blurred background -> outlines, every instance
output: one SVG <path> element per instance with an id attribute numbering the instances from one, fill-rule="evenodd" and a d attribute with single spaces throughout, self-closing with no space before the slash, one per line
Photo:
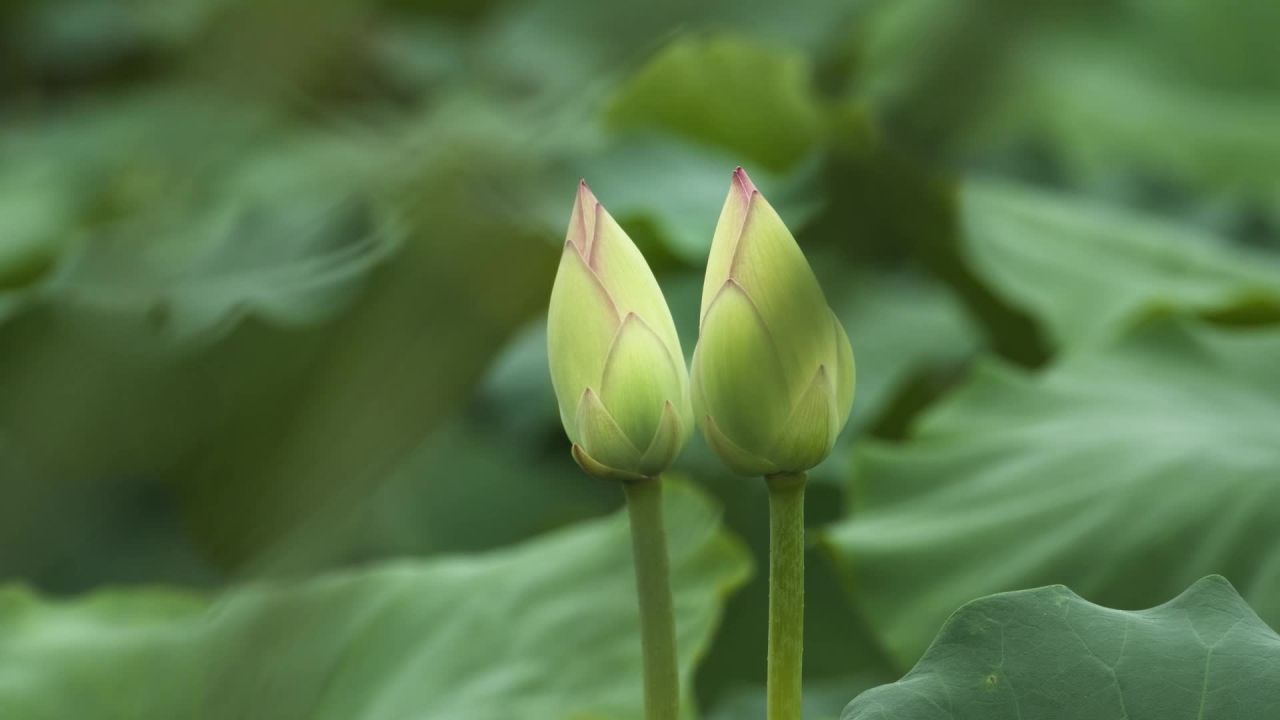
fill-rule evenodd
<path id="1" fill-rule="evenodd" d="M 0 581 L 0 707 L 3 717 L 639 718 L 626 545 L 614 518 L 622 493 L 579 472 L 570 458 L 546 371 L 544 313 L 578 178 L 583 177 L 648 256 L 691 352 L 704 262 L 733 167 L 743 165 L 794 231 L 852 339 L 858 364 L 856 409 L 834 455 L 811 474 L 807 713 L 830 719 L 859 691 L 908 670 L 953 609 L 990 592 L 1059 582 L 1112 607 L 1150 607 L 1208 572 L 1224 573 L 1273 627 L 1280 619 L 1280 3 L 1269 0 L 1095 0 L 1054 3 L 984 0 L 606 3 L 583 0 L 7 0 L 0 8 Z M 766 498 L 761 481 L 730 477 L 697 436 L 674 472 L 672 495 L 703 513 L 671 518 L 690 706 L 709 718 L 763 718 Z M 563 634 L 574 616 L 587 627 L 606 602 L 617 608 L 598 634 Z M 394 641 L 432 637 L 430 651 Z M 595 589 L 593 567 L 617 582 Z"/>

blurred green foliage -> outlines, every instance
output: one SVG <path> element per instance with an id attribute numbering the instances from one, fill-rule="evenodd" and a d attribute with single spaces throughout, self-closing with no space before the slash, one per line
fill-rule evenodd
<path id="1" fill-rule="evenodd" d="M 733 166 L 744 164 L 796 234 L 853 341 L 860 377 L 853 418 L 833 456 L 813 472 L 806 670 L 811 717 L 832 719 L 855 693 L 905 672 L 956 607 L 985 593 L 1062 582 L 1091 600 L 1131 608 L 1159 603 L 1208 572 L 1226 575 L 1269 623 L 1280 623 L 1274 522 L 1280 314 L 1280 8 L 1268 0 L 1091 0 L 1084 2 L 891 0 L 598 3 L 575 0 L 16 0 L 0 5 L 0 573 L 0 707 L 16 717 L 136 717 L 202 706 L 205 717 L 394 717 L 404 707 L 447 718 L 475 687 L 507 718 L 638 718 L 626 556 L 618 542 L 618 489 L 582 476 L 569 458 L 548 380 L 541 322 L 577 179 L 584 176 L 648 256 L 666 291 L 686 349 L 694 347 L 702 266 Z M 766 608 L 763 577 L 747 577 L 740 542 L 760 564 L 768 540 L 762 484 L 728 475 L 698 439 L 677 466 L 706 492 L 672 491 L 677 558 L 692 706 L 709 718 L 761 718 Z M 163 696 L 134 695 L 140 672 Z"/>
<path id="2" fill-rule="evenodd" d="M 37 667 L 42 672 L 8 675 L 0 691 L 0 709 L 6 717 L 62 717 L 147 718 L 198 717 L 342 718 L 364 716 L 444 718 L 605 717 L 638 715 L 642 708 L 630 681 L 641 673 L 635 634 L 629 534 L 625 515 L 614 515 L 485 556 L 398 563 L 286 585 L 261 583 L 243 586 L 212 601 L 162 590 L 102 593 L 69 605 L 43 606 L 25 590 L 11 589 L 0 596 L 1 662 L 6 668 Z M 723 596 L 743 581 L 750 566 L 739 544 L 717 528 L 716 510 L 687 485 L 668 482 L 666 504 L 684 676 L 708 642 Z M 578 615 L 582 596 L 591 597 L 592 610 L 585 618 Z M 590 653 L 590 663 L 577 662 L 579 653 Z M 503 621 L 512 615 L 523 619 L 515 625 Z"/>
<path id="3" fill-rule="evenodd" d="M 855 597 L 866 607 L 886 646 L 904 667 L 920 656 L 945 618 L 967 600 L 995 592 L 1050 584 L 1069 577 L 1074 590 L 1109 606 L 1135 608 L 1159 604 L 1210 571 L 1227 573 L 1266 621 L 1280 625 L 1280 565 L 1273 543 L 1257 542 L 1280 526 L 1280 488 L 1274 481 L 1280 450 L 1272 430 L 1280 419 L 1280 385 L 1275 382 L 1275 360 L 1280 357 L 1280 331 L 1250 332 L 1201 328 L 1184 321 L 1155 320 L 1110 347 L 1077 351 L 1046 372 L 1035 376 L 998 364 L 981 364 L 966 384 L 925 413 L 907 445 L 866 442 L 856 452 L 851 516 L 827 531 L 831 551 L 853 577 Z M 917 577 L 929 577 L 927 588 L 915 585 Z"/>

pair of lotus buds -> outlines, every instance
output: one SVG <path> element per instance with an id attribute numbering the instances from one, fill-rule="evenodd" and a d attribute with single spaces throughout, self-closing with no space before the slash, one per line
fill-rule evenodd
<path id="1" fill-rule="evenodd" d="M 714 233 L 703 288 L 698 339 L 689 371 L 670 311 L 658 283 L 639 250 L 584 183 L 580 184 L 551 298 L 548 321 L 548 348 L 553 385 L 574 458 L 589 475 L 630 481 L 658 475 L 674 461 L 690 435 L 696 417 L 708 443 L 735 473 L 754 476 L 802 472 L 824 460 L 847 420 L 854 395 L 854 359 L 849 340 L 794 238 L 742 169 L 737 169 Z"/>

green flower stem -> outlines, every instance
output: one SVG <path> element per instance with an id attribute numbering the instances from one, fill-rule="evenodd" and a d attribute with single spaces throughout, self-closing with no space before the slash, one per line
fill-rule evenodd
<path id="1" fill-rule="evenodd" d="M 639 603 L 644 676 L 646 720 L 677 720 L 680 701 L 674 616 L 666 538 L 662 509 L 661 480 L 656 477 L 623 483 L 629 512 Z"/>
<path id="2" fill-rule="evenodd" d="M 804 473 L 784 473 L 766 477 L 770 494 L 769 626 L 767 672 L 767 720 L 801 720 L 801 709 L 804 602 L 804 489 L 806 478 Z"/>

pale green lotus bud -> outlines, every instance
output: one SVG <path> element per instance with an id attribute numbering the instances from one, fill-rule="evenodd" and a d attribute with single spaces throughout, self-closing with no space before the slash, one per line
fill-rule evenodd
<path id="1" fill-rule="evenodd" d="M 733 471 L 747 476 L 806 471 L 826 458 L 850 413 L 854 392 L 854 358 L 846 333 L 828 305 L 819 284 L 798 245 L 773 208 L 764 199 L 741 168 L 737 168 L 714 235 L 702 295 L 700 335 L 693 359 L 692 380 L 694 409 L 709 444 Z"/>
<path id="2" fill-rule="evenodd" d="M 551 374 L 563 424 L 573 445 L 573 457 L 591 475 L 628 480 L 654 476 L 667 469 L 683 447 L 693 427 L 687 371 L 674 322 L 657 281 L 637 247 L 593 195 L 584 182 L 580 184 L 550 302 L 548 322 L 548 346 Z"/>

